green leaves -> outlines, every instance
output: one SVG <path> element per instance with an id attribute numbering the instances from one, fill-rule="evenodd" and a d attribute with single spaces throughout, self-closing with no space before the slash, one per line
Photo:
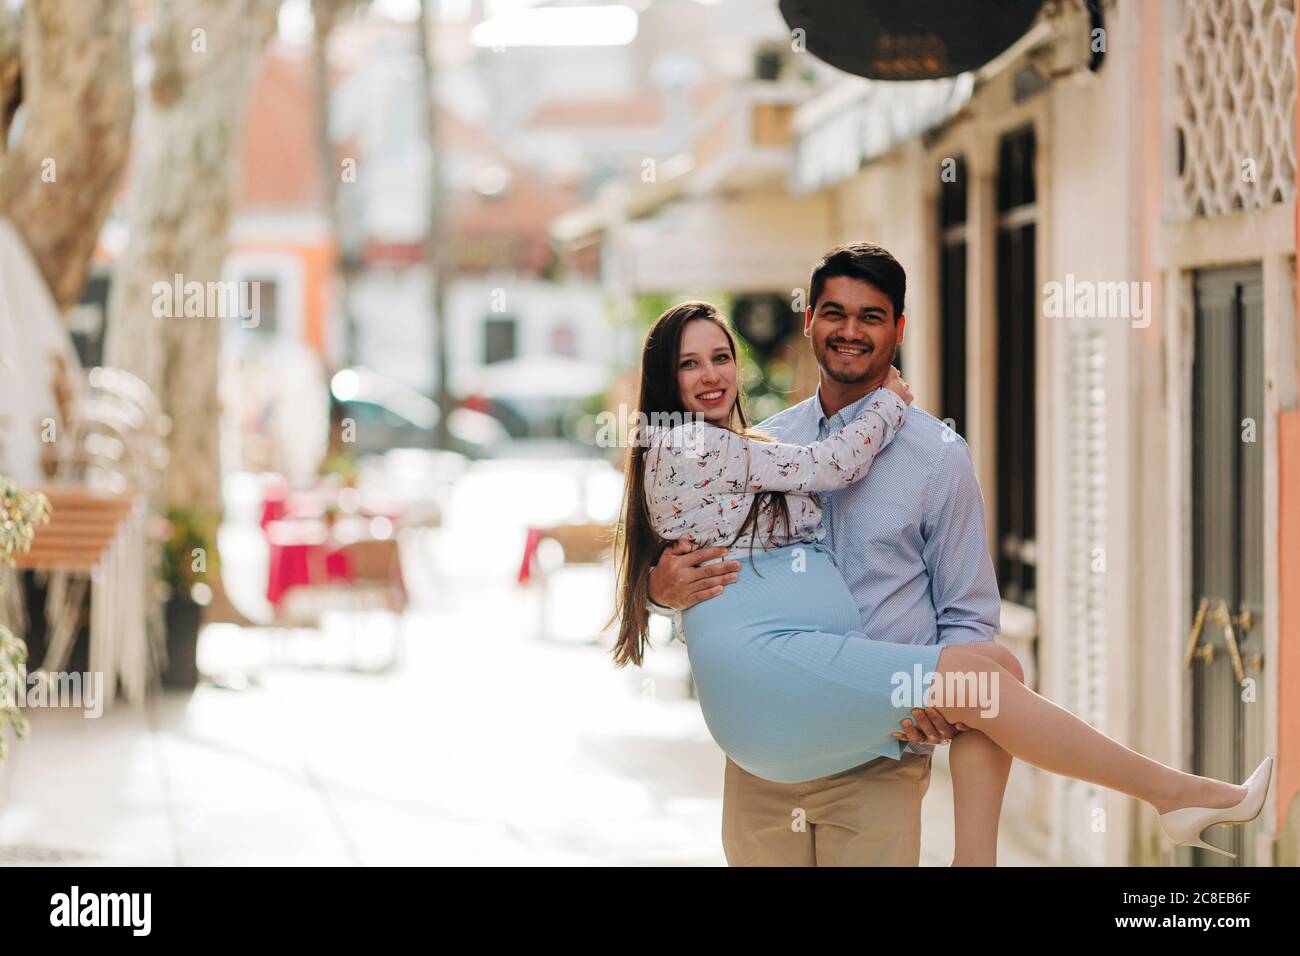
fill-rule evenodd
<path id="1" fill-rule="evenodd" d="M 209 579 L 217 570 L 217 537 L 219 515 L 202 510 L 172 506 L 167 509 L 167 536 L 164 542 L 160 574 L 174 595 L 189 596 L 195 584 Z"/>
<path id="2" fill-rule="evenodd" d="M 42 494 L 22 492 L 8 477 L 0 475 L 0 561 L 13 566 L 16 555 L 30 548 L 37 526 L 48 522 L 50 511 L 49 501 Z M 13 634 L 7 627 L 0 623 L 0 763 L 6 758 L 8 731 L 10 727 L 20 740 L 27 736 L 28 724 L 18 705 L 26 691 L 26 664 L 28 652 L 25 642 Z"/>
<path id="3" fill-rule="evenodd" d="M 7 755 L 7 732 L 11 727 L 18 739 L 25 739 L 28 732 L 28 724 L 17 703 L 25 696 L 26 687 L 25 678 L 26 672 L 27 648 L 24 641 L 17 637 L 5 626 L 0 623 L 0 763 Z"/>
<path id="4" fill-rule="evenodd" d="M 29 550 L 37 525 L 49 522 L 49 503 L 43 494 L 22 492 L 8 477 L 0 475 L 0 561 L 13 565 L 15 554 Z"/>

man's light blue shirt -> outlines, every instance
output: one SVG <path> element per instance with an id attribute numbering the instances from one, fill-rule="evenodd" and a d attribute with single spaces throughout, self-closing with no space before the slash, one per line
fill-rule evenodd
<path id="1" fill-rule="evenodd" d="M 912 405 L 905 424 L 874 461 L 864 479 L 837 491 L 818 494 L 827 536 L 822 543 L 830 549 L 859 609 L 864 633 L 871 639 L 913 644 L 964 643 L 993 640 L 1000 622 L 1000 596 L 987 543 L 983 500 L 965 440 L 934 417 Z M 818 393 L 761 423 L 758 428 L 778 441 L 803 444 L 824 440 L 854 419 L 869 395 L 828 417 L 824 412 Z M 930 753 L 930 745 L 910 745 L 908 750 Z"/>

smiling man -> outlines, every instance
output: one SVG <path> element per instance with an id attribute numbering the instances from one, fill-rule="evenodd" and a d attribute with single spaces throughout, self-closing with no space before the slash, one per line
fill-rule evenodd
<path id="1" fill-rule="evenodd" d="M 877 639 L 918 644 L 992 641 L 999 623 L 1000 599 L 986 540 L 983 501 L 965 441 L 939 421 L 914 406 L 908 420 L 862 480 L 839 491 L 819 494 L 827 543 L 858 606 L 864 631 Z M 831 776 L 794 784 L 768 782 L 726 761 L 723 809 L 723 844 L 731 865 L 918 865 L 920 850 L 920 805 L 929 783 L 932 744 L 947 742 L 958 732 L 934 712 L 918 711 L 905 732 L 910 745 L 900 761 L 881 758 Z M 863 402 L 883 384 L 904 336 L 906 273 L 889 251 L 866 242 L 832 249 L 813 270 L 804 328 L 821 371 L 817 394 L 759 425 L 763 431 L 780 441 L 806 444 L 826 439 L 854 419 Z M 651 575 L 650 595 L 659 606 L 683 610 L 711 597 L 740 567 L 739 562 L 716 562 L 726 549 L 691 551 L 680 543 L 663 555 Z"/>

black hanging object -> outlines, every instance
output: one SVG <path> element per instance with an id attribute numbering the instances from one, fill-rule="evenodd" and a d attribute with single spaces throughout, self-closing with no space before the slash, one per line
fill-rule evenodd
<path id="1" fill-rule="evenodd" d="M 1043 5 L 1043 0 L 1000 0 L 996 4 L 957 0 L 780 0 L 779 7 L 798 44 L 801 38 L 807 51 L 842 71 L 878 80 L 913 80 L 949 77 L 980 67 L 994 59 L 1027 32 Z"/>

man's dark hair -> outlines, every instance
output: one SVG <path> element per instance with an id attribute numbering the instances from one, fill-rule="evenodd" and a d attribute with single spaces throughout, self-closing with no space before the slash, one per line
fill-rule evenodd
<path id="1" fill-rule="evenodd" d="M 839 246 L 825 254 L 813 271 L 811 276 L 809 308 L 815 309 L 828 278 L 847 277 L 864 281 L 874 285 L 890 299 L 894 308 L 894 321 L 903 314 L 906 288 L 905 270 L 888 250 L 874 243 L 858 242 Z"/>

